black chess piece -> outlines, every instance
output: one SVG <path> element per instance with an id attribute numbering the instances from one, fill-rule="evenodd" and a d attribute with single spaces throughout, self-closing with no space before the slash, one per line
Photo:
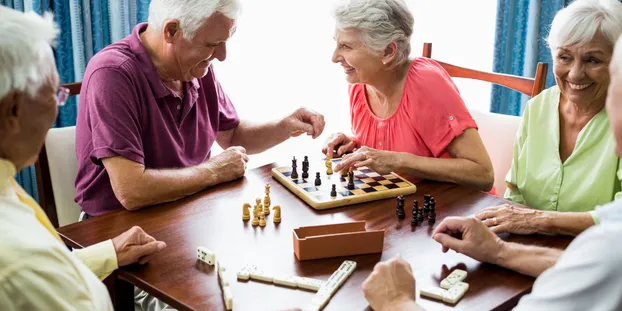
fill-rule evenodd
<path id="1" fill-rule="evenodd" d="M 331 197 L 336 197 L 337 195 L 336 189 L 336 185 L 334 184 L 332 184 L 332 186 L 330 194 Z"/>
<path id="2" fill-rule="evenodd" d="M 413 226 L 417 226 L 418 224 L 416 216 L 416 212 L 412 214 L 411 221 L 411 225 Z"/>
<path id="3" fill-rule="evenodd" d="M 320 174 L 319 172 L 316 172 L 315 186 L 319 186 L 321 185 L 321 181 Z"/>
<path id="4" fill-rule="evenodd" d="M 427 202 L 428 204 L 431 199 L 433 197 L 429 194 L 425 194 L 424 197 L 424 203 L 426 203 Z"/>
<path id="5" fill-rule="evenodd" d="M 354 182 L 354 173 L 350 171 L 348 174 L 348 182 L 347 187 L 349 190 L 353 190 L 355 189 Z"/>
<path id="6" fill-rule="evenodd" d="M 431 213 L 428 214 L 428 222 L 429 224 L 433 224 L 435 223 L 436 215 L 436 214 L 431 212 Z"/>
<path id="7" fill-rule="evenodd" d="M 304 159 L 302 163 L 302 177 L 303 179 L 307 179 L 309 176 L 308 172 L 309 168 L 309 165 L 308 156 L 304 156 Z"/>
<path id="8" fill-rule="evenodd" d="M 418 222 L 422 223 L 424 219 L 423 213 L 422 209 L 417 209 L 417 216 L 416 214 L 417 220 Z"/>
<path id="9" fill-rule="evenodd" d="M 429 206 L 430 211 L 428 212 L 432 213 L 435 213 L 435 204 L 436 202 L 434 198 L 433 197 L 430 201 Z"/>
<path id="10" fill-rule="evenodd" d="M 292 162 L 292 170 L 291 175 L 290 175 L 292 179 L 296 179 L 298 178 L 298 174 L 296 168 L 297 170 L 297 161 L 295 157 L 293 157 Z"/>
<path id="11" fill-rule="evenodd" d="M 397 206 L 396 211 L 396 215 L 398 219 L 404 219 L 405 217 L 404 206 L 402 202 L 400 201 L 399 200 Z"/>
<path id="12" fill-rule="evenodd" d="M 431 199 L 431 195 L 430 194 L 426 194 L 425 193 L 424 198 L 423 212 L 427 214 L 428 212 L 429 214 L 429 204 Z"/>

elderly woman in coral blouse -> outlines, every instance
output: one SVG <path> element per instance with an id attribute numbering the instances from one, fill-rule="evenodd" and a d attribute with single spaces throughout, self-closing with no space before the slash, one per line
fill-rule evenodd
<path id="1" fill-rule="evenodd" d="M 410 43 L 414 20 L 403 0 L 385 0 L 373 1 L 351 0 L 335 9 L 336 24 L 335 37 L 337 45 L 331 60 L 342 65 L 349 83 L 350 108 L 353 136 L 337 132 L 330 137 L 323 149 L 324 154 L 335 157 L 357 148 L 356 152 L 345 156 L 334 169 L 338 171 L 360 166 L 367 166 L 380 173 L 399 171 L 416 177 L 465 185 L 484 191 L 491 191 L 494 176 L 492 165 L 473 120 L 450 77 L 438 63 L 426 58 L 409 59 Z"/>
<path id="2" fill-rule="evenodd" d="M 556 84 L 532 99 L 527 105 L 516 137 L 512 167 L 506 178 L 508 189 L 505 194 L 506 199 L 529 206 L 534 209 L 505 205 L 488 208 L 475 215 L 497 233 L 531 234 L 535 233 L 577 235 L 599 221 L 594 208 L 622 197 L 620 177 L 620 158 L 616 155 L 613 135 L 610 129 L 605 105 L 610 77 L 608 69 L 616 40 L 622 33 L 622 4 L 616 0 L 578 0 L 557 13 L 552 23 L 548 41 L 553 57 L 553 68 Z"/>

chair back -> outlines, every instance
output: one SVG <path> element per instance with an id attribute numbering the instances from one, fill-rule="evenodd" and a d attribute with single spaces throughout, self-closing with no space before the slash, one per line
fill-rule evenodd
<path id="1" fill-rule="evenodd" d="M 44 145 L 35 164 L 37 179 L 39 203 L 54 226 L 57 227 L 67 225 L 78 221 L 81 210 L 77 203 L 74 200 L 76 193 L 74 181 L 77 173 L 78 166 L 76 153 L 75 140 L 76 129 L 75 126 L 60 128 L 53 128 L 48 131 Z M 68 88 L 71 96 L 78 95 L 80 91 L 81 82 L 62 85 Z"/>

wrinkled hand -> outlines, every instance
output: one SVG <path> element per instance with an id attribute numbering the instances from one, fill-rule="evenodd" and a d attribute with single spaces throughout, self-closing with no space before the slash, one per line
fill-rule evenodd
<path id="1" fill-rule="evenodd" d="M 227 182 L 241 177 L 244 175 L 246 168 L 246 164 L 249 160 L 245 148 L 238 146 L 228 148 L 221 153 L 208 160 L 213 174 L 218 177 L 221 182 Z"/>
<path id="2" fill-rule="evenodd" d="M 399 153 L 397 152 L 377 150 L 367 147 L 362 147 L 355 152 L 344 156 L 341 162 L 334 167 L 334 171 L 338 172 L 342 170 L 348 170 L 352 167 L 357 168 L 363 166 L 365 166 L 380 174 L 387 174 L 398 169 L 399 167 Z"/>
<path id="3" fill-rule="evenodd" d="M 491 228 L 492 232 L 497 234 L 502 233 L 509 233 L 526 235 L 538 233 L 537 221 L 536 220 L 542 213 L 532 209 L 513 206 L 506 204 L 497 206 L 489 207 L 476 214 L 475 217 L 480 220 L 486 225 Z"/>
<path id="4" fill-rule="evenodd" d="M 505 243 L 484 224 L 478 219 L 471 217 L 448 217 L 442 221 L 433 233 L 433 239 L 442 245 L 443 252 L 447 252 L 450 249 L 463 254 L 481 262 L 486 262 L 496 264 L 499 254 L 503 248 Z"/>
<path id="5" fill-rule="evenodd" d="M 397 256 L 387 261 L 376 264 L 373 271 L 367 279 L 363 282 L 362 287 L 365 297 L 369 302 L 372 309 L 377 311 L 394 310 L 400 305 L 405 303 L 414 302 L 416 298 L 416 282 L 410 265 L 400 257 Z"/>
<path id="6" fill-rule="evenodd" d="M 166 243 L 157 240 L 143 231 L 143 229 L 137 226 L 131 227 L 131 229 L 112 239 L 113 244 L 117 254 L 118 266 L 124 266 L 138 262 L 138 263 L 143 264 L 147 263 L 153 256 L 155 254 L 166 247 Z"/>
<path id="7" fill-rule="evenodd" d="M 280 122 L 291 137 L 295 137 L 305 133 L 314 139 L 321 135 L 325 127 L 325 123 L 323 115 L 305 108 L 300 108 Z"/>
<path id="8" fill-rule="evenodd" d="M 353 137 L 348 136 L 343 133 L 333 133 L 327 140 L 324 147 L 322 148 L 322 152 L 326 155 L 332 158 L 340 157 L 347 152 L 354 150 L 356 147 L 356 143 Z M 337 146 L 339 146 L 338 150 L 335 156 L 334 151 Z"/>

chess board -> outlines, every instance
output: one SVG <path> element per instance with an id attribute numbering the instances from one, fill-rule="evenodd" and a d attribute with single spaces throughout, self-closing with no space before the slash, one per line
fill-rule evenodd
<path id="1" fill-rule="evenodd" d="M 343 177 L 337 172 L 327 176 L 325 161 L 310 162 L 309 175 L 307 179 L 302 179 L 302 165 L 299 159 L 297 169 L 298 179 L 291 179 L 291 166 L 272 168 L 272 176 L 291 191 L 315 209 L 320 210 L 396 197 L 400 195 L 408 195 L 416 192 L 416 186 L 396 173 L 391 173 L 383 175 L 377 173 L 366 167 L 360 167 L 354 171 L 354 183 L 355 189 L 351 190 L 347 189 L 347 176 Z M 315 186 L 316 172 L 320 172 L 321 186 Z M 332 184 L 336 185 L 337 197 L 331 197 L 330 195 Z M 342 159 L 332 159 L 333 168 Z"/>

